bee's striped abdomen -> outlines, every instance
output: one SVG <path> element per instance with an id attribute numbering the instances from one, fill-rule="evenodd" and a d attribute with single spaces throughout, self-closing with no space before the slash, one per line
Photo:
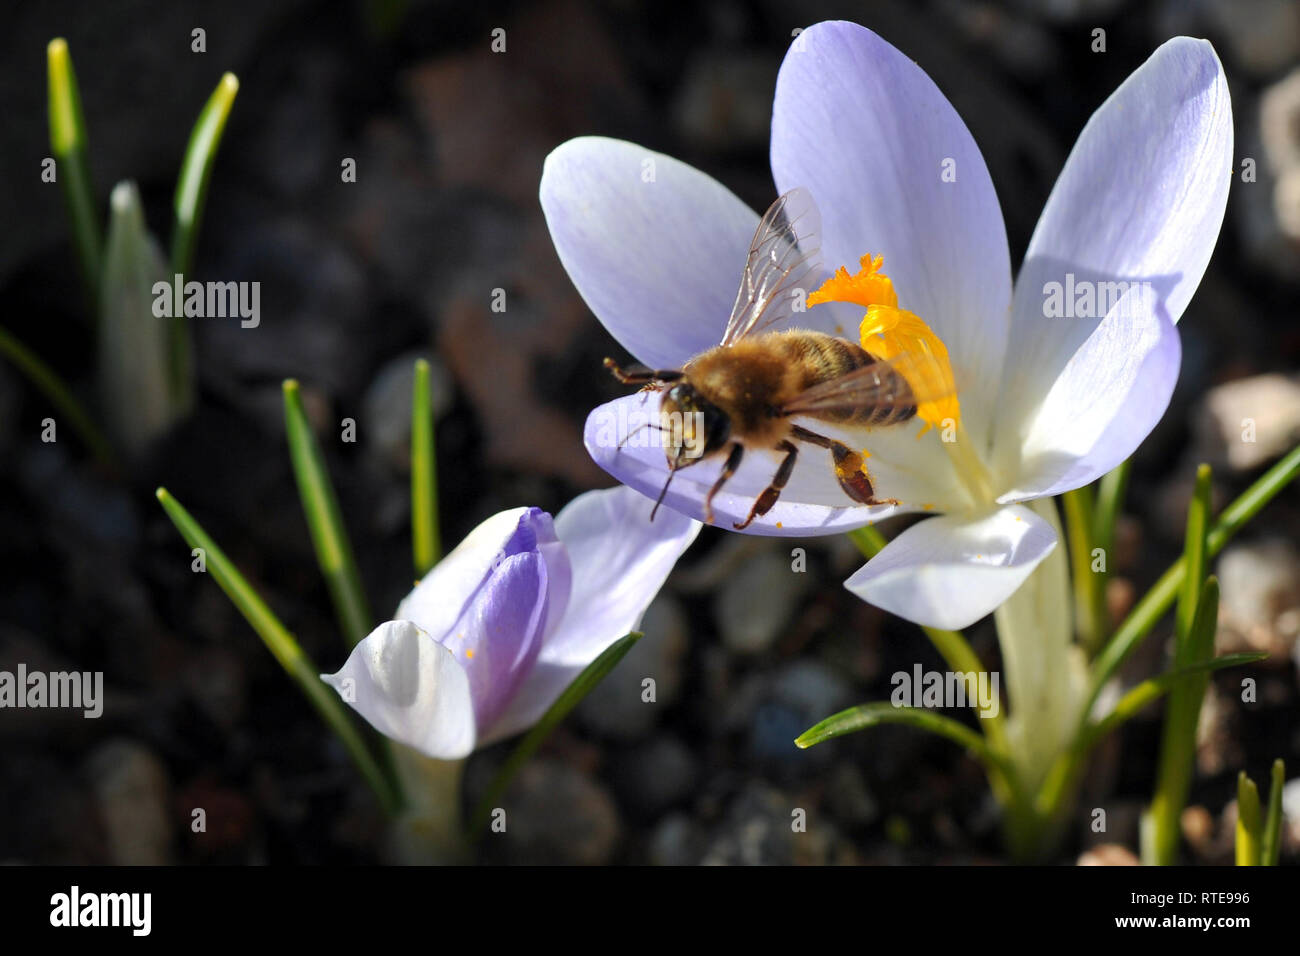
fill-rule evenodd
<path id="1" fill-rule="evenodd" d="M 879 361 L 853 342 L 822 333 L 801 331 L 784 334 L 788 344 L 803 361 L 797 363 L 804 371 L 803 380 L 798 386 L 801 391 L 845 375 L 858 369 L 875 364 Z M 850 412 L 827 413 L 816 417 L 846 424 L 879 427 L 904 423 L 916 415 L 916 404 L 910 387 L 901 374 L 886 366 L 882 366 L 873 374 L 880 388 L 878 400 Z"/>

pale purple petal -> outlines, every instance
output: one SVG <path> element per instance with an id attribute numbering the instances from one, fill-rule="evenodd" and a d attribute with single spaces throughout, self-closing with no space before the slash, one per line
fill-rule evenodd
<path id="1" fill-rule="evenodd" d="M 835 477 L 829 451 L 801 442 L 795 468 L 775 507 L 747 527 L 745 533 L 781 536 L 823 535 L 847 531 L 894 514 L 914 510 L 946 510 L 968 504 L 936 433 L 917 440 L 921 422 L 870 431 L 848 430 L 820 422 L 802 421 L 820 433 L 843 440 L 857 451 L 868 450 L 867 466 L 878 497 L 900 499 L 903 507 L 858 505 L 844 493 Z M 658 421 L 660 394 L 642 391 L 599 407 L 588 416 L 583 439 L 594 461 L 618 480 L 655 499 L 670 474 L 658 431 L 642 424 Z M 783 456 L 774 450 L 748 444 L 740 467 L 713 500 L 714 524 L 727 530 L 745 519 L 756 497 L 770 484 Z M 720 453 L 677 471 L 664 498 L 664 506 L 703 521 L 703 501 L 720 472 L 726 454 Z"/>
<path id="2" fill-rule="evenodd" d="M 616 639 L 637 628 L 646 609 L 685 550 L 694 542 L 702 525 L 673 512 L 650 520 L 651 506 L 644 496 L 624 486 L 584 493 L 576 498 L 556 515 L 556 531 L 569 553 L 575 577 L 570 610 L 556 635 L 544 644 L 539 660 L 567 666 L 584 667 Z"/>
<path id="3" fill-rule="evenodd" d="M 658 497 L 669 474 L 663 449 L 655 442 L 653 429 L 643 429 L 624 443 L 625 439 L 647 415 L 657 416 L 659 395 L 644 392 L 605 404 L 590 413 L 583 438 L 593 460 L 612 476 L 652 500 Z M 873 520 L 873 512 L 883 517 L 893 511 L 887 507 L 873 509 L 804 501 L 807 489 L 789 487 L 769 513 L 744 529 L 747 534 L 800 536 L 830 534 L 851 530 Z M 762 450 L 746 455 L 739 469 L 713 499 L 714 524 L 728 530 L 747 516 L 755 498 L 771 480 L 778 466 L 776 457 Z M 703 521 L 705 495 L 720 473 L 723 461 L 721 455 L 678 470 L 664 495 L 661 510 L 667 509 Z M 825 500 L 849 504 L 828 467 L 820 490 Z M 817 477 L 802 462 L 792 479 Z"/>
<path id="4" fill-rule="evenodd" d="M 561 144 L 546 159 L 540 187 L 541 202 L 558 256 L 592 312 L 631 355 L 652 368 L 677 368 L 694 354 L 718 344 L 731 311 L 758 215 L 716 180 L 682 162 L 632 143 L 600 137 L 583 137 Z"/>
<path id="5" fill-rule="evenodd" d="M 455 625 L 491 573 L 506 558 L 519 553 L 538 552 L 546 562 L 550 592 L 550 612 L 557 620 L 563 613 L 569 589 L 569 572 L 564 551 L 555 534 L 550 515 L 539 509 L 524 507 L 501 512 L 483 521 L 427 574 L 398 606 L 395 618 L 414 621 L 435 639 L 441 640 Z"/>
<path id="6" fill-rule="evenodd" d="M 1129 311 L 1149 326 L 1152 312 L 1176 323 L 1197 287 L 1217 241 L 1233 170 L 1232 115 L 1227 83 L 1213 48 L 1205 41 L 1179 37 L 1164 44 L 1109 97 L 1088 122 L 1070 156 L 1041 217 L 1017 282 L 994 456 L 1004 472 L 1010 469 L 1022 437 L 1037 427 L 1032 420 L 1049 389 L 1106 315 L 1101 293 L 1111 298 L 1124 287 L 1105 283 L 1137 283 L 1150 307 Z M 1147 398 L 1160 407 L 1167 401 L 1163 374 L 1150 373 L 1151 381 L 1162 386 Z M 1055 300 L 1069 309 L 1064 317 L 1050 317 L 1057 290 L 1074 290 Z M 1114 448 L 1133 444 L 1131 422 L 1123 442 L 1107 441 Z M 1100 372 L 1090 374 L 1098 390 L 1110 389 Z M 1090 349 L 1097 358 L 1113 355 L 1107 346 Z M 1149 329 L 1132 332 L 1133 339 L 1149 340 Z M 1104 448 L 1098 451 L 1098 460 L 1116 457 Z M 1118 372 L 1121 392 L 1128 373 Z M 1118 342 L 1119 329 L 1106 334 Z"/>
<path id="7" fill-rule="evenodd" d="M 651 523 L 649 516 L 652 502 L 628 487 L 584 493 L 564 508 L 555 518 L 556 531 L 568 552 L 573 571 L 573 589 L 567 615 L 544 643 L 536 663 L 505 714 L 485 735 L 485 741 L 508 736 L 533 724 L 581 672 L 614 641 L 637 628 L 646 609 L 681 555 L 697 536 L 700 524 L 672 511 L 663 509 Z"/>
<path id="8" fill-rule="evenodd" d="M 1014 504 L 974 519 L 956 515 L 946 515 L 925 520 L 906 529 L 844 584 L 864 601 L 919 624 L 942 629 L 964 629 L 993 611 L 1015 592 L 1058 542 L 1052 527 L 1026 507 Z"/>
<path id="9" fill-rule="evenodd" d="M 917 314 L 936 331 L 948 347 L 963 402 L 964 424 L 980 448 L 986 443 L 1007 334 L 1011 284 L 1009 255 L 1002 215 L 983 157 L 965 125 L 942 93 L 915 62 L 866 28 L 848 22 L 825 22 L 803 30 L 785 57 L 778 79 L 773 112 L 771 161 L 778 192 L 801 186 L 809 188 L 823 215 L 823 260 L 830 269 L 842 264 L 854 272 L 863 253 L 882 254 L 902 307 Z"/>
<path id="10" fill-rule="evenodd" d="M 1177 328 L 1159 309 L 1130 317 L 1119 310 L 1105 321 L 1071 359 L 1032 420 L 1022 442 L 1019 476 L 1014 487 L 998 500 L 1011 501 L 1055 495 L 1089 484 L 1127 459 L 1158 422 L 1170 401 L 1180 368 L 1181 348 Z"/>
<path id="11" fill-rule="evenodd" d="M 341 697 L 380 732 L 431 757 L 442 759 L 460 759 L 475 749 L 475 719 L 469 679 L 451 651 L 435 641 L 410 621 L 391 621 L 379 626 L 355 647 L 343 667 L 335 674 L 322 676 L 322 680 L 334 687 Z"/>
<path id="12" fill-rule="evenodd" d="M 533 551 L 513 555 L 504 559 L 483 584 L 454 626 L 441 641 L 454 655 L 468 676 L 477 725 L 482 732 L 488 729 L 504 711 L 533 666 L 542 645 L 547 622 L 548 598 L 547 565 L 539 554 Z"/>

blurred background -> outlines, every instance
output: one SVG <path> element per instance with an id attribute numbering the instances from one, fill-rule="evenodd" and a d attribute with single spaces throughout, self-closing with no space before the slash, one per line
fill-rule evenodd
<path id="1" fill-rule="evenodd" d="M 1212 462 L 1222 504 L 1300 437 L 1300 4 L 1291 0 L 940 0 L 854 3 L 715 0 L 682 14 L 651 3 L 560 0 L 495 5 L 412 0 L 50 3 L 8 5 L 0 48 L 0 321 L 94 404 L 92 323 L 79 287 L 62 194 L 38 176 L 48 149 L 45 44 L 67 37 L 82 89 L 97 199 L 124 177 L 138 181 L 151 228 L 165 234 L 175 176 L 193 120 L 224 70 L 242 83 L 218 158 L 193 278 L 261 281 L 261 326 L 194 319 L 199 395 L 194 413 L 124 470 L 101 468 L 68 429 L 54 444 L 39 440 L 49 404 L 9 363 L 0 362 L 0 669 L 103 670 L 107 701 L 100 720 L 61 710 L 0 711 L 0 860 L 40 863 L 311 863 L 382 861 L 384 818 L 340 747 L 211 579 L 191 572 L 189 551 L 151 494 L 162 483 L 198 517 L 327 672 L 346 657 L 297 499 L 283 432 L 280 381 L 296 376 L 321 439 L 376 615 L 389 616 L 411 584 L 407 463 L 412 359 L 433 361 L 443 538 L 449 546 L 491 512 L 530 503 L 554 512 L 578 492 L 611 483 L 584 454 L 580 426 L 591 407 L 623 392 L 599 366 L 618 347 L 585 308 L 554 255 L 536 197 L 543 158 L 564 139 L 590 132 L 632 139 L 706 169 L 760 211 L 774 197 L 767 157 L 772 88 L 792 31 L 827 17 L 862 21 L 919 62 L 955 104 L 987 158 L 1017 264 L 1064 158 L 1090 113 L 1162 40 L 1183 33 L 1212 39 L 1231 79 L 1238 160 L 1254 159 L 1255 182 L 1235 182 L 1218 250 L 1182 324 L 1183 372 L 1170 411 L 1137 455 L 1110 599 L 1120 615 L 1179 552 L 1195 463 Z M 482 843 L 484 863 L 941 863 L 1002 861 L 995 809 L 979 767 L 945 740 L 887 727 L 801 753 L 791 739 L 838 708 L 889 696 L 891 672 L 942 663 L 920 631 L 851 597 L 840 582 L 862 562 L 848 540 L 778 541 L 705 531 L 648 615 L 645 640 L 557 731 L 514 784 L 509 832 Z M 1219 650 L 1267 649 L 1255 705 L 1239 702 L 1239 670 L 1215 677 L 1203 712 L 1197 779 L 1184 824 L 1195 862 L 1230 862 L 1236 772 L 1262 779 L 1277 756 L 1300 778 L 1300 490 L 1288 489 L 1216 562 L 1224 588 Z M 1084 811 L 1059 861 L 1072 862 L 1099 840 L 1136 847 L 1137 816 L 1153 785 L 1160 716 L 1148 712 L 1099 751 L 1081 806 L 1107 808 L 1110 832 L 1092 835 Z M 1162 665 L 1166 623 L 1131 664 L 1128 675 L 1149 675 Z M 472 757 L 466 778 L 471 797 L 503 757 L 501 746 Z M 1300 779 L 1289 785 L 1286 857 L 1295 861 Z M 969 632 L 985 662 L 997 662 L 988 621 Z M 808 547 L 809 573 L 790 574 L 790 547 Z M 640 703 L 640 678 L 656 675 L 658 705 Z M 808 809 L 808 834 L 790 832 L 791 807 Z M 1258 418 L 1258 442 L 1241 444 L 1240 419 Z M 207 809 L 207 832 L 190 832 L 191 808 Z M 356 443 L 337 440 L 344 417 L 357 420 Z M 207 52 L 191 52 L 192 28 L 207 30 Z M 491 312 L 492 289 L 507 290 L 508 311 Z M 507 52 L 491 52 L 491 30 L 505 28 Z M 356 159 L 356 183 L 339 181 L 345 157 Z M 1092 53 L 1093 29 L 1106 30 L 1106 53 Z"/>

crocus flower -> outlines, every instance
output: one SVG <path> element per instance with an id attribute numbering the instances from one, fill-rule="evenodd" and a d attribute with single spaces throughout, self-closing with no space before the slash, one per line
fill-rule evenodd
<path id="1" fill-rule="evenodd" d="M 382 624 L 356 646 L 340 671 L 322 678 L 379 731 L 433 758 L 456 759 L 535 724 L 560 694 L 602 651 L 635 627 L 676 562 L 698 533 L 700 524 L 674 512 L 649 522 L 650 501 L 628 489 L 620 487 L 581 495 L 553 517 L 537 508 L 518 508 L 489 517 L 425 576 L 401 603 L 394 620 Z"/>
<path id="2" fill-rule="evenodd" d="M 960 428 L 947 435 L 924 420 L 860 435 L 877 497 L 899 499 L 900 506 L 854 507 L 838 488 L 824 450 L 805 447 L 777 505 L 747 528 L 749 533 L 805 536 L 845 531 L 905 510 L 940 513 L 909 527 L 846 583 L 860 597 L 918 623 L 947 628 L 966 627 L 1005 601 L 1058 542 L 1053 527 L 1021 502 L 1081 487 L 1121 463 L 1153 428 L 1168 404 L 1180 365 L 1180 344 L 1174 324 L 1195 292 L 1218 237 L 1232 170 L 1232 117 L 1226 79 L 1210 43 L 1181 36 L 1164 44 L 1095 112 L 1073 149 L 1038 223 L 1013 291 L 1004 222 L 987 168 L 970 133 L 943 94 L 913 61 L 864 27 L 828 21 L 804 30 L 784 60 L 776 85 L 770 160 L 778 195 L 803 186 L 820 208 L 822 263 L 848 270 L 790 324 L 858 339 L 884 302 L 851 272 L 878 267 L 901 308 L 945 344 L 960 399 Z M 559 257 L 590 308 L 627 352 L 652 369 L 676 368 L 721 338 L 758 215 L 719 183 L 685 164 L 624 141 L 582 137 L 558 147 L 546 161 L 539 194 Z M 585 444 L 600 467 L 647 495 L 658 495 L 668 473 L 663 449 L 623 430 L 647 419 L 648 391 L 600 407 L 588 419 Z M 713 502 L 718 525 L 741 521 L 778 466 L 775 452 L 749 448 L 741 467 Z M 698 518 L 721 463 L 708 460 L 678 473 L 665 498 L 666 506 Z"/>

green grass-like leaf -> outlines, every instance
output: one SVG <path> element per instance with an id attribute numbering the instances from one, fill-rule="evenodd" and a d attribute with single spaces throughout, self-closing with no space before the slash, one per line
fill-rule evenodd
<path id="1" fill-rule="evenodd" d="M 1226 668 L 1253 663 L 1266 658 L 1267 654 L 1260 652 L 1251 652 L 1224 655 L 1186 668 L 1171 670 L 1142 682 L 1130 689 L 1104 718 L 1086 726 L 1075 739 L 1070 752 L 1061 756 L 1047 776 L 1036 800 L 1044 808 L 1052 808 L 1069 790 L 1073 777 L 1083 770 L 1092 747 L 1166 693 L 1180 681 L 1189 676 L 1202 673 L 1207 674 Z"/>
<path id="2" fill-rule="evenodd" d="M 1194 766 L 1197 725 L 1209 674 L 1177 681 L 1170 689 L 1163 727 L 1156 788 L 1144 822 L 1143 854 L 1149 865 L 1172 865 L 1176 860 L 1180 837 L 1180 820 L 1191 785 Z M 1185 670 L 1213 657 L 1219 593 L 1214 578 L 1206 580 L 1212 484 L 1211 467 L 1203 464 L 1198 467 L 1186 523 L 1183 562 L 1186 569 L 1176 602 L 1173 665 L 1175 671 Z"/>
<path id="3" fill-rule="evenodd" d="M 1266 659 L 1267 654 L 1263 652 L 1249 652 L 1224 655 L 1206 661 L 1169 671 L 1140 683 L 1126 692 L 1106 717 L 1091 725 L 1083 740 L 1088 747 L 1097 742 L 1139 713 L 1142 709 L 1168 692 L 1184 678 L 1194 675 L 1206 675 L 1226 668 L 1246 665 Z"/>
<path id="4" fill-rule="evenodd" d="M 411 451 L 411 509 L 413 558 L 416 576 L 422 578 L 441 558 L 441 548 L 438 512 L 434 426 L 430 392 L 430 368 L 427 360 L 421 359 L 415 363 L 412 416 Z"/>
<path id="5" fill-rule="evenodd" d="M 898 707 L 888 702 L 881 701 L 855 706 L 824 719 L 796 738 L 795 743 L 800 749 L 805 749 L 832 739 L 885 724 L 904 724 L 948 738 L 974 754 L 988 767 L 1002 773 L 1010 780 L 1014 773 L 1007 760 L 1000 754 L 994 751 L 983 736 L 955 720 L 932 711 L 908 707 Z"/>
<path id="6" fill-rule="evenodd" d="M 1175 661 L 1180 665 L 1194 662 L 1189 656 L 1194 649 L 1189 640 L 1195 615 L 1200 604 L 1202 586 L 1205 580 L 1207 559 L 1207 539 L 1211 506 L 1212 476 L 1210 466 L 1203 464 L 1198 467 L 1193 495 L 1190 501 L 1185 532 L 1184 560 L 1185 572 L 1176 611 L 1176 642 Z"/>
<path id="7" fill-rule="evenodd" d="M 287 379 L 283 384 L 286 431 L 296 480 L 305 517 L 310 531 L 318 562 L 327 585 L 341 629 L 349 647 L 354 646 L 371 631 L 373 622 L 336 496 L 321 454 L 303 407 L 298 382 Z"/>
<path id="8" fill-rule="evenodd" d="M 305 653 L 297 641 L 196 520 L 162 487 L 156 493 L 158 500 L 190 547 L 203 549 L 207 570 L 252 627 L 275 658 L 301 689 L 315 709 L 339 738 L 350 756 L 387 811 L 395 812 L 400 806 L 399 792 L 372 753 L 337 693 L 319 678 L 320 670 Z"/>
<path id="9" fill-rule="evenodd" d="M 941 655 L 950 669 L 956 672 L 981 674 L 986 670 L 980 659 L 961 632 L 921 626 L 922 630 Z M 848 537 L 868 560 L 873 558 L 887 545 L 887 539 L 873 526 L 865 526 L 846 533 Z M 991 746 L 1000 754 L 1007 753 L 1003 708 L 1000 704 L 997 715 L 981 718 L 980 725 L 988 738 Z"/>
<path id="10" fill-rule="evenodd" d="M 170 259 L 171 273 L 188 276 L 192 267 L 211 176 L 220 142 L 239 87 L 238 79 L 228 71 L 222 77 L 201 112 L 192 130 L 182 162 L 174 196 Z M 171 379 L 173 390 L 178 396 L 187 396 L 193 381 L 193 361 L 189 329 L 178 302 L 172 321 Z"/>
<path id="11" fill-rule="evenodd" d="M 7 357 L 31 383 L 51 402 L 57 414 L 64 416 L 82 440 L 101 463 L 111 469 L 117 468 L 112 447 L 66 383 L 34 353 L 4 329 L 0 327 L 0 355 Z"/>
<path id="12" fill-rule="evenodd" d="M 867 560 L 875 557 L 888 543 L 882 534 L 873 526 L 867 525 L 845 533 Z"/>
<path id="13" fill-rule="evenodd" d="M 1163 728 L 1156 787 L 1143 827 L 1143 858 L 1150 865 L 1171 865 L 1176 859 L 1180 836 L 1180 820 L 1191 785 L 1194 768 L 1197 725 L 1202 702 L 1208 685 L 1209 673 L 1205 671 L 1186 674 L 1170 687 Z M 1198 605 L 1179 652 L 1175 652 L 1175 669 L 1184 672 L 1209 662 L 1213 652 L 1219 605 L 1219 588 L 1216 578 L 1209 577 L 1200 591 Z"/>
<path id="14" fill-rule="evenodd" d="M 51 148 L 56 164 L 56 174 L 65 199 L 82 278 L 92 307 L 98 301 L 103 255 L 101 220 L 97 210 L 88 159 L 88 139 L 78 83 L 66 40 L 57 37 L 47 45 L 48 115 Z"/>
<path id="15" fill-rule="evenodd" d="M 1260 864 L 1267 866 L 1276 866 L 1279 862 L 1281 846 L 1282 802 L 1285 774 L 1284 760 L 1277 758 L 1271 768 L 1270 794 L 1265 817 L 1263 832 Z"/>
<path id="16" fill-rule="evenodd" d="M 1094 538 L 1095 500 L 1093 486 L 1085 486 L 1064 493 L 1061 497 L 1067 531 L 1066 540 L 1070 562 L 1075 614 L 1075 626 L 1082 644 L 1089 655 L 1095 654 L 1103 645 L 1109 631 L 1108 610 L 1105 593 L 1106 574 L 1093 571 L 1093 549 L 1098 546 Z M 1105 552 L 1103 560 L 1111 560 L 1110 552 Z"/>
<path id="17" fill-rule="evenodd" d="M 1261 814 L 1258 790 L 1254 782 L 1242 770 L 1238 778 L 1238 810 L 1235 846 L 1236 866 L 1258 866 L 1261 861 Z"/>
<path id="18" fill-rule="evenodd" d="M 577 705 L 623 658 L 643 635 L 638 632 L 631 632 L 618 640 L 598 656 L 564 691 L 541 718 L 519 742 L 498 771 L 480 799 L 471 818 L 469 833 L 475 839 L 481 837 L 493 810 L 515 776 L 555 728 Z"/>
<path id="19" fill-rule="evenodd" d="M 1174 602 L 1182 587 L 1186 573 L 1186 557 L 1180 557 L 1144 596 L 1117 629 L 1105 648 L 1095 660 L 1087 706 L 1083 709 L 1084 719 L 1104 686 L 1148 635 Z M 1300 473 L 1300 445 L 1273 466 L 1222 512 L 1207 536 L 1207 554 L 1211 557 L 1218 554 L 1231 538 Z"/>
<path id="20" fill-rule="evenodd" d="M 187 275 L 192 265 L 212 171 L 225 127 L 239 88 L 239 80 L 228 71 L 222 77 L 200 113 L 190 135 L 178 178 L 173 203 L 174 218 L 171 245 L 171 265 L 174 272 Z"/>
<path id="21" fill-rule="evenodd" d="M 1126 494 L 1131 465 L 1131 460 L 1126 460 L 1098 481 L 1095 507 L 1093 513 L 1093 534 L 1094 546 L 1102 548 L 1108 556 L 1108 568 L 1113 551 L 1116 527 Z"/>

